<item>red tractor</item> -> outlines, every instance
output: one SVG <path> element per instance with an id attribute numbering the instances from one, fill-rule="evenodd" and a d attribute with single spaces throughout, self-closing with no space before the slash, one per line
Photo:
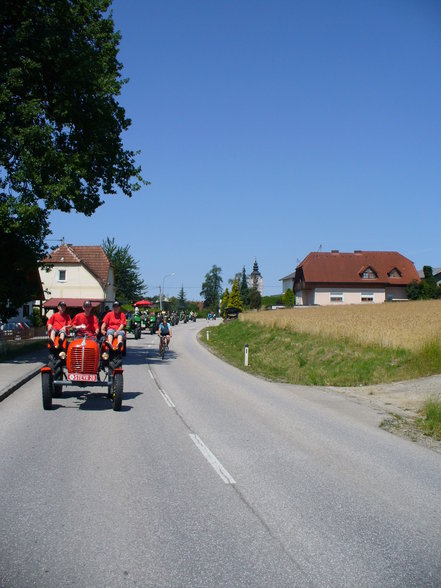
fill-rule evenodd
<path id="1" fill-rule="evenodd" d="M 69 343 L 65 339 L 61 344 L 56 337 L 55 343 L 49 342 L 49 364 L 41 369 L 42 385 L 42 394 L 43 408 L 49 411 L 52 407 L 52 398 L 62 397 L 62 389 L 66 386 L 78 386 L 82 388 L 99 387 L 107 387 L 107 396 L 111 400 L 113 410 L 120 411 L 122 403 L 123 388 L 122 350 L 118 348 L 116 338 L 112 345 L 106 342 L 98 343 L 95 339 L 85 337 L 75 339 Z"/>

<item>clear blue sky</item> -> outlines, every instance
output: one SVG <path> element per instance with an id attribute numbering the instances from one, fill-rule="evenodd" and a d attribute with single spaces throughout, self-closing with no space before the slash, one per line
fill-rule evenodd
<path id="1" fill-rule="evenodd" d="M 280 278 L 293 271 L 299 260 L 314 250 L 397 250 L 411 259 L 419 270 L 424 265 L 441 266 L 440 233 L 441 150 L 441 2 L 437 0 L 185 0 L 113 0 L 115 27 L 123 33 L 119 57 L 129 80 L 120 99 L 133 123 L 124 140 L 128 148 L 142 150 L 139 159 L 145 178 L 152 182 L 130 199 L 121 195 L 106 198 L 106 203 L 90 219 L 77 214 L 53 214 L 53 236 L 74 244 L 100 244 L 106 236 L 115 237 L 117 244 L 130 246 L 151 295 L 155 295 L 166 273 L 165 293 L 176 296 L 182 284 L 189 299 L 198 299 L 203 279 L 214 263 L 222 268 L 224 284 L 245 266 L 248 274 L 256 257 L 264 279 L 265 295 L 281 292 Z"/>

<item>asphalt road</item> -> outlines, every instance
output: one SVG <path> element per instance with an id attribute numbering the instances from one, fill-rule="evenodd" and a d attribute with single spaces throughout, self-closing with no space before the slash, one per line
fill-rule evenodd
<path id="1" fill-rule="evenodd" d="M 55 400 L 53 411 L 42 411 L 39 377 L 33 379 L 0 404 L 0 588 L 51 587 L 274 587 L 441 587 L 441 455 L 378 429 L 379 416 L 371 410 L 331 391 L 264 382 L 229 366 L 214 357 L 196 341 L 195 334 L 205 323 L 176 326 L 170 352 L 163 362 L 156 354 L 157 337 L 145 335 L 138 341 L 130 340 L 124 367 L 124 399 L 122 412 L 113 412 L 103 390 L 68 389 L 63 398 Z"/>

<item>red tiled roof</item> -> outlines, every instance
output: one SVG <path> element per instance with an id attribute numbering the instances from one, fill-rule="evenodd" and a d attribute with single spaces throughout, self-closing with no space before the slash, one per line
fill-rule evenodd
<path id="1" fill-rule="evenodd" d="M 419 280 L 418 273 L 412 261 L 397 252 L 377 251 L 362 251 L 351 253 L 329 252 L 312 252 L 297 266 L 296 271 L 297 277 L 302 270 L 304 283 L 337 283 L 376 284 L 407 285 L 413 280 Z M 361 274 L 370 267 L 376 273 L 377 277 L 373 279 L 362 278 Z M 394 269 L 398 270 L 401 275 L 392 279 L 388 274 Z"/>
<path id="2" fill-rule="evenodd" d="M 61 246 L 56 249 L 43 260 L 44 263 L 79 263 L 80 259 L 76 256 L 71 246 L 63 243 Z"/>
<path id="3" fill-rule="evenodd" d="M 82 264 L 93 274 L 104 287 L 107 284 L 110 264 L 109 260 L 101 246 L 77 246 L 64 244 L 56 249 L 46 258 L 42 261 L 46 263 Z"/>

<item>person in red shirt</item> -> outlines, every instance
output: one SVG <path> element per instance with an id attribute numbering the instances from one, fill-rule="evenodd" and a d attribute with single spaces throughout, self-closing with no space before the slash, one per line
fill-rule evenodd
<path id="1" fill-rule="evenodd" d="M 111 345 L 115 336 L 116 336 L 118 341 L 118 346 L 119 348 L 123 346 L 123 341 L 126 335 L 125 330 L 127 322 L 125 314 L 121 310 L 119 302 L 115 301 L 113 304 L 113 310 L 108 312 L 104 317 L 101 327 L 101 331 L 103 335 L 107 335 L 107 340 Z"/>
<path id="2" fill-rule="evenodd" d="M 99 331 L 99 327 L 98 318 L 91 313 L 91 302 L 87 300 L 83 304 L 83 312 L 76 315 L 73 319 L 71 324 L 72 328 L 76 330 L 76 334 L 81 337 L 85 335 L 88 337 L 97 337 Z"/>
<path id="3" fill-rule="evenodd" d="M 55 342 L 55 338 L 58 334 L 60 342 L 64 340 L 68 334 L 68 328 L 71 324 L 71 320 L 70 316 L 66 313 L 67 305 L 63 300 L 58 303 L 58 312 L 54 313 L 49 319 L 47 323 L 47 327 L 48 335 L 53 342 Z"/>

